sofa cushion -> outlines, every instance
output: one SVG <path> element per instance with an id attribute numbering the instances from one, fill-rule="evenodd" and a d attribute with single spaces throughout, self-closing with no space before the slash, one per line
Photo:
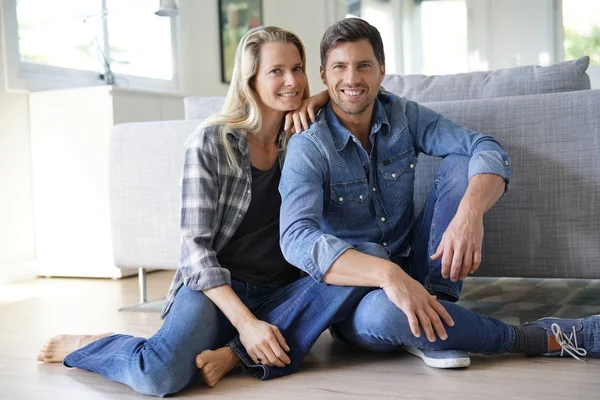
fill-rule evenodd
<path id="1" fill-rule="evenodd" d="M 421 75 L 387 75 L 382 84 L 385 89 L 400 96 L 419 102 L 446 101 L 489 98 L 586 90 L 591 88 L 590 79 L 586 72 L 590 61 L 589 57 L 585 56 L 577 60 L 561 62 L 548 66 L 527 66 L 496 70 L 446 75 L 431 76 Z"/>

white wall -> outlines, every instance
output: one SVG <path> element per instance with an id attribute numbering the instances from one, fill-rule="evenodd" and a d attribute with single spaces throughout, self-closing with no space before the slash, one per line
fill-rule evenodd
<path id="1" fill-rule="evenodd" d="M 180 0 L 179 4 L 182 29 L 180 37 L 181 41 L 183 73 L 182 79 L 184 92 L 189 95 L 200 96 L 209 96 L 224 95 L 227 91 L 228 85 L 220 83 L 220 65 L 218 1 Z M 263 0 L 263 24 L 268 25 L 275 25 L 295 32 L 304 42 L 307 54 L 307 71 L 312 94 L 324 88 L 319 77 L 319 45 L 321 37 L 329 25 L 329 8 L 326 1 L 320 0 Z"/>
<path id="2" fill-rule="evenodd" d="M 27 278 L 36 275 L 32 260 L 35 256 L 34 245 L 34 231 L 32 195 L 31 154 L 28 111 L 28 100 L 26 94 L 7 93 L 5 81 L 5 66 L 4 59 L 2 29 L 0 29 L 0 182 L 0 283 Z"/>

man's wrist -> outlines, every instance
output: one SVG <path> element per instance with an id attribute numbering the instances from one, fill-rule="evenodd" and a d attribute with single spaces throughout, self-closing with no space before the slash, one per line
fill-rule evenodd
<path id="1" fill-rule="evenodd" d="M 389 285 L 390 283 L 403 278 L 406 273 L 397 265 L 391 262 L 387 261 L 381 265 L 381 273 L 378 275 L 382 277 L 378 283 L 379 288 L 383 288 Z"/>

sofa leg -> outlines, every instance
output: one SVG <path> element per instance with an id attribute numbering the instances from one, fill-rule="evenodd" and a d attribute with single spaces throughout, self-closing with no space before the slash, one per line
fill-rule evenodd
<path id="1" fill-rule="evenodd" d="M 144 268 L 139 268 L 138 271 L 138 277 L 140 293 L 140 304 L 142 304 L 146 303 L 147 299 L 146 286 L 146 269 Z"/>

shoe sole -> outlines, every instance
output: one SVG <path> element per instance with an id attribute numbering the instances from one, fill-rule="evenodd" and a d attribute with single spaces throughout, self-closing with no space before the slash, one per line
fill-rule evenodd
<path id="1" fill-rule="evenodd" d="M 405 349 L 408 353 L 418 357 L 422 359 L 425 364 L 431 367 L 435 368 L 446 369 L 465 368 L 470 366 L 471 361 L 469 357 L 462 357 L 447 359 L 435 359 L 427 357 L 420 349 L 413 347 L 406 346 Z"/>

